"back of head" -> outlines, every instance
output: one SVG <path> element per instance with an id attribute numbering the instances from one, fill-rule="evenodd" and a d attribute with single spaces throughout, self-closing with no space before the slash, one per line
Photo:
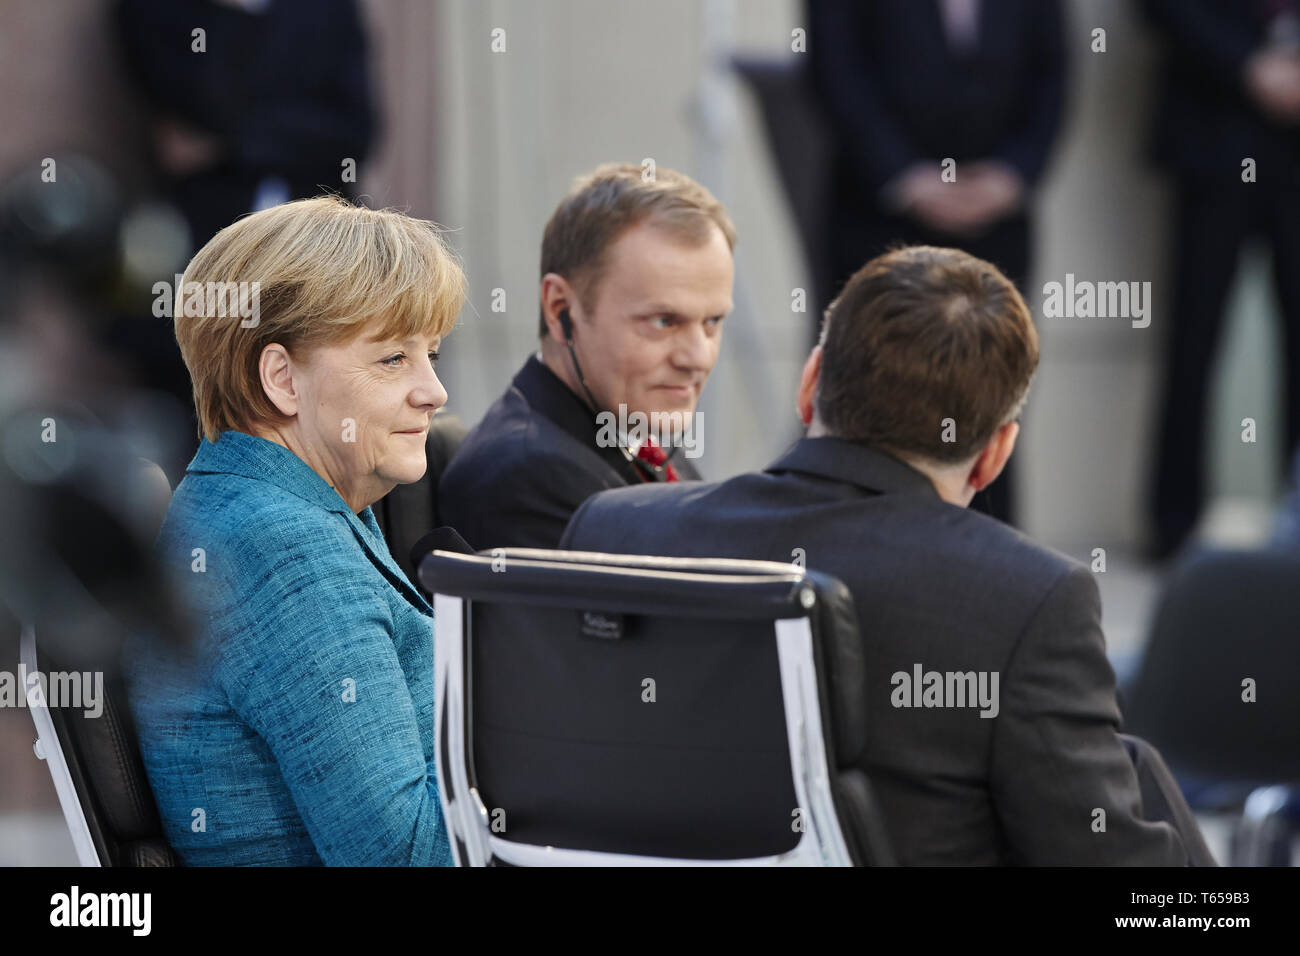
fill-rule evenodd
<path id="1" fill-rule="evenodd" d="M 639 165 L 608 163 L 577 179 L 555 210 L 545 227 L 541 251 L 540 275 L 552 273 L 565 277 L 574 287 L 585 309 L 591 308 L 610 247 L 626 230 L 648 221 L 689 244 L 707 242 L 714 226 L 722 232 L 730 248 L 734 250 L 737 234 L 722 204 L 704 187 L 686 175 L 664 167 L 657 167 L 651 175 Z M 539 320 L 539 337 L 548 336 L 544 317 Z"/>
<path id="2" fill-rule="evenodd" d="M 993 265 L 957 249 L 917 246 L 895 249 L 868 262 L 850 280 L 828 311 L 823 330 L 821 370 L 815 401 L 816 415 L 828 434 L 863 442 L 902 458 L 947 466 L 972 460 L 1002 425 L 1019 417 L 1038 361 L 1038 338 L 1027 306 L 1013 284 Z"/>

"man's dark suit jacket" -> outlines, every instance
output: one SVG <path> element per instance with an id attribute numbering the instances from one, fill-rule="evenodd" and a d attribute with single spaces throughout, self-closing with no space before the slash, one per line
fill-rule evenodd
<path id="1" fill-rule="evenodd" d="M 807 566 L 843 579 L 854 596 L 863 632 L 868 682 L 866 763 L 899 861 L 906 864 L 1114 864 L 1185 865 L 1188 857 L 1178 833 L 1165 823 L 1144 822 L 1136 772 L 1119 738 L 1114 676 L 1105 654 L 1097 585 L 1084 565 L 1043 547 L 993 518 L 942 501 L 928 477 L 890 456 L 858 443 L 822 436 L 801 441 L 763 473 L 746 474 L 721 483 L 643 486 L 596 495 L 577 511 L 560 545 L 565 549 L 696 557 L 708 556 L 792 561 L 801 549 Z M 911 675 L 917 663 L 926 671 L 999 673 L 998 716 L 982 719 L 977 708 L 900 708 L 891 703 L 896 671 Z"/>
<path id="2" fill-rule="evenodd" d="M 968 55 L 957 55 L 950 49 L 937 0 L 810 0 L 807 8 L 810 25 L 810 61 L 815 85 L 840 137 L 835 179 L 838 198 L 863 208 L 875 207 L 881 187 L 915 161 L 953 157 L 960 168 L 963 160 L 999 158 L 1015 168 L 1031 189 L 1041 176 L 1060 123 L 1067 61 L 1059 0 L 980 0 L 977 47 Z"/>
<path id="3" fill-rule="evenodd" d="M 1300 129 L 1283 127 L 1268 119 L 1247 92 L 1242 74 L 1248 57 L 1265 43 L 1271 0 L 1144 0 L 1143 6 L 1165 47 L 1162 89 L 1153 132 L 1153 157 L 1185 182 L 1236 190 L 1241 186 L 1242 159 L 1255 158 L 1260 187 L 1294 187 L 1300 180 Z"/>
<path id="4" fill-rule="evenodd" d="M 596 440 L 598 426 L 591 409 L 534 355 L 515 376 L 509 389 L 472 429 L 441 479 L 438 491 L 439 521 L 456 529 L 477 550 L 501 547 L 555 548 L 573 511 L 596 492 L 643 482 L 640 472 L 618 447 L 598 447 Z M 683 479 L 698 479 L 699 473 L 680 453 L 671 462 Z"/>

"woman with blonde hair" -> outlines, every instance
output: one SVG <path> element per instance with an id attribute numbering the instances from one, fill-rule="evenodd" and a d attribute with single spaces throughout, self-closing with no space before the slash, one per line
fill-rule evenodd
<path id="1" fill-rule="evenodd" d="M 434 764 L 432 609 L 391 558 L 370 506 L 399 483 L 415 482 L 424 474 L 426 430 L 447 396 L 433 368 L 439 344 L 455 321 L 466 295 L 463 272 L 432 223 L 324 197 L 280 205 L 243 218 L 221 231 L 193 257 L 176 292 L 175 331 L 192 384 L 203 441 L 173 497 L 155 547 L 195 609 L 200 635 L 196 655 L 186 659 L 147 635 L 136 635 L 123 659 L 141 749 L 169 842 L 186 865 L 443 865 L 451 863 Z"/>

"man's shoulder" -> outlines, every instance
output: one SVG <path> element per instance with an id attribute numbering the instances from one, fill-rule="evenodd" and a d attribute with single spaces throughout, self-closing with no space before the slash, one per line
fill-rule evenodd
<path id="1" fill-rule="evenodd" d="M 640 537 L 668 537 L 707 527 L 710 532 L 739 540 L 781 523 L 794 522 L 809 540 L 817 539 L 858 555 L 857 562 L 916 566 L 938 575 L 959 572 L 968 579 L 982 578 L 1033 591 L 1049 587 L 1066 574 L 1086 568 L 1078 560 L 1029 538 L 1025 533 L 985 514 L 939 500 L 913 495 L 892 495 L 831 501 L 792 494 L 791 479 L 753 471 L 723 481 L 647 484 L 605 491 L 590 498 L 574 516 L 569 533 L 592 543 L 612 543 L 635 527 Z"/>
<path id="2" fill-rule="evenodd" d="M 944 510 L 950 514 L 952 549 L 972 561 L 988 561 L 991 557 L 1000 559 L 999 563 L 1017 566 L 1043 577 L 1054 580 L 1066 573 L 1085 567 L 1080 561 L 1056 549 L 1034 540 L 1024 532 L 982 512 L 944 503 Z"/>
<path id="3" fill-rule="evenodd" d="M 674 482 L 649 482 L 613 488 L 601 491 L 587 498 L 580 512 L 583 519 L 595 522 L 612 515 L 620 515 L 635 511 L 639 516 L 652 512 L 680 513 L 703 497 L 724 486 L 727 482 L 678 481 Z"/>
<path id="4" fill-rule="evenodd" d="M 484 483 L 505 482 L 516 479 L 534 480 L 551 472 L 560 471 L 572 475 L 575 468 L 582 472 L 601 474 L 612 471 L 594 450 L 584 445 L 543 413 L 531 405 L 519 389 L 513 386 L 491 406 L 481 421 L 471 429 L 450 463 L 442 479 L 442 487 L 455 489 L 463 484 L 481 489 Z"/>

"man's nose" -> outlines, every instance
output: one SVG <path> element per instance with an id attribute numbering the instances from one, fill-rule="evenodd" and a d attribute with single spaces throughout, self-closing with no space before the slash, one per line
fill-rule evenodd
<path id="1" fill-rule="evenodd" d="M 679 337 L 674 355 L 674 361 L 680 368 L 709 372 L 717 358 L 718 344 L 716 337 L 709 335 L 703 323 L 692 323 Z"/>

